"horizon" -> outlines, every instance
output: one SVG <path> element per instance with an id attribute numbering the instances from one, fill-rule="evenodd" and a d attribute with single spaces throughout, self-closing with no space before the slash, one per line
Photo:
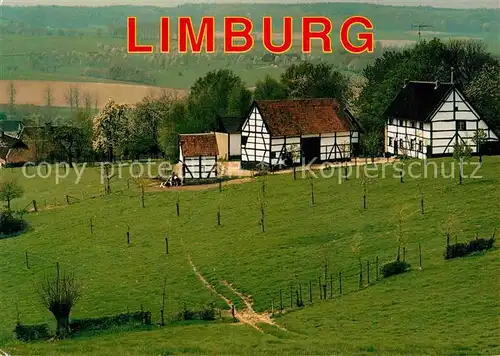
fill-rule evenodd
<path id="1" fill-rule="evenodd" d="M 200 4 L 200 1 L 188 0 L 173 0 L 165 4 L 166 0 L 151 0 L 143 1 L 121 0 L 89 0 L 82 4 L 78 1 L 72 0 L 2 0 L 2 4 L 8 6 L 73 6 L 92 7 L 115 6 L 145 6 L 174 7 L 189 4 Z M 348 1 L 336 0 L 324 1 L 326 0 L 311 0 L 307 3 L 347 3 L 368 4 L 386 6 L 405 6 L 416 7 L 421 6 L 437 8 L 444 8 L 467 9 L 475 8 L 500 9 L 500 0 L 479 0 L 472 2 L 469 0 L 352 0 Z M 304 1 L 296 0 L 213 0 L 211 1 L 203 1 L 202 4 L 218 4 L 222 5 L 235 4 L 304 4 Z"/>

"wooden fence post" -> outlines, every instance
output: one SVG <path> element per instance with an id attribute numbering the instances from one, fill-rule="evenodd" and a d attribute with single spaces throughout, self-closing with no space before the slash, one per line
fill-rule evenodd
<path id="1" fill-rule="evenodd" d="M 333 298 L 333 275 L 330 275 L 330 298 Z"/>
<path id="2" fill-rule="evenodd" d="M 68 205 L 70 205 L 69 197 L 70 196 L 66 195 L 66 200 Z"/>
<path id="3" fill-rule="evenodd" d="M 145 198 L 144 194 L 145 196 L 144 189 L 144 184 L 141 184 L 141 199 L 142 207 L 145 208 Z"/>
<path id="4" fill-rule="evenodd" d="M 25 258 L 26 264 L 27 269 L 29 269 L 29 262 L 28 257 L 28 253 L 26 250 L 25 254 Z"/>
<path id="5" fill-rule="evenodd" d="M 422 269 L 422 256 L 421 243 L 419 243 L 419 268 Z"/>
<path id="6" fill-rule="evenodd" d="M 313 302 L 312 291 L 312 281 L 309 281 L 310 292 L 309 295 L 310 293 L 309 298 L 310 296 L 309 300 L 311 304 Z"/>
<path id="7" fill-rule="evenodd" d="M 339 295 L 342 295 L 342 273 L 343 272 L 339 271 Z"/>
<path id="8" fill-rule="evenodd" d="M 406 253 L 406 249 L 404 246 L 403 248 L 403 262 L 405 262 Z"/>
<path id="9" fill-rule="evenodd" d="M 34 212 L 38 212 L 38 210 L 36 200 L 33 200 L 33 204 Z"/>
<path id="10" fill-rule="evenodd" d="M 221 214 L 219 210 L 217 213 L 217 218 L 218 226 L 221 226 Z"/>
<path id="11" fill-rule="evenodd" d="M 370 284 L 370 263 L 371 262 L 367 261 L 367 284 Z"/>
<path id="12" fill-rule="evenodd" d="M 93 233 L 93 222 L 91 217 L 90 219 L 90 231 L 92 235 Z"/>
<path id="13" fill-rule="evenodd" d="M 166 254 L 169 254 L 169 249 L 168 238 L 168 234 L 165 238 L 165 244 L 166 250 Z"/>
<path id="14" fill-rule="evenodd" d="M 127 226 L 128 229 L 126 234 L 127 236 L 127 243 L 129 246 L 130 242 L 130 229 L 128 225 Z"/>
<path id="15" fill-rule="evenodd" d="M 177 199 L 176 204 L 177 215 L 179 218 L 180 214 L 180 208 L 179 203 L 180 205 L 179 199 Z"/>

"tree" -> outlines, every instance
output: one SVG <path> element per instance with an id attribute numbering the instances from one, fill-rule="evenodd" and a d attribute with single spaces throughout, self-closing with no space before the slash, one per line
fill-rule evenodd
<path id="1" fill-rule="evenodd" d="M 114 100 L 109 99 L 105 106 L 93 119 L 93 145 L 94 149 L 101 149 L 107 151 L 108 161 L 112 162 L 114 159 L 114 149 L 120 145 L 129 131 L 128 118 L 127 118 L 129 107 L 127 104 L 117 104 Z"/>
<path id="2" fill-rule="evenodd" d="M 13 114 L 15 110 L 15 106 L 17 91 L 16 87 L 13 81 L 10 81 L 8 85 L 9 101 L 9 110 L 11 114 Z"/>
<path id="3" fill-rule="evenodd" d="M 371 157 L 372 163 L 374 163 L 374 158 L 380 153 L 380 149 L 382 140 L 382 137 L 380 133 L 376 131 L 370 131 L 362 136 L 361 142 L 363 149 L 365 157 Z"/>
<path id="4" fill-rule="evenodd" d="M 60 273 L 58 262 L 56 276 L 50 277 L 46 277 L 40 286 L 38 292 L 44 306 L 52 313 L 56 320 L 57 324 L 57 336 L 63 337 L 70 333 L 69 320 L 71 310 L 80 296 L 80 287 L 73 274 Z"/>
<path id="5" fill-rule="evenodd" d="M 20 198 L 22 197 L 24 192 L 23 191 L 22 187 L 15 181 L 11 180 L 12 181 L 7 181 L 3 183 L 0 187 L 0 200 L 2 201 L 6 201 L 7 203 L 7 208 L 9 212 L 11 209 L 11 201 L 15 199 Z"/>
<path id="6" fill-rule="evenodd" d="M 332 65 L 324 63 L 315 64 L 305 61 L 298 64 L 294 64 L 287 69 L 281 76 L 281 81 L 288 98 L 337 98 L 341 103 L 345 103 L 350 96 L 350 92 L 347 79 L 341 72 L 334 70 Z"/>
<path id="7" fill-rule="evenodd" d="M 73 163 L 74 152 L 79 141 L 81 140 L 80 136 L 83 133 L 76 127 L 65 125 L 63 126 L 59 126 L 54 128 L 53 139 L 57 146 L 64 152 L 69 165 L 72 167 Z"/>
<path id="8" fill-rule="evenodd" d="M 164 122 L 168 120 L 170 111 L 172 106 L 177 99 L 175 96 L 163 93 L 158 99 L 152 96 L 144 97 L 135 107 L 132 112 L 131 121 L 133 136 L 130 149 L 135 156 L 148 153 L 150 157 L 156 155 L 161 151 L 159 138 L 160 128 Z"/>
<path id="9" fill-rule="evenodd" d="M 168 114 L 161 122 L 158 135 L 159 144 L 164 154 L 176 161 L 179 157 L 178 138 L 177 134 L 189 132 L 188 128 L 189 126 L 187 122 L 187 109 L 185 101 L 178 100 L 173 102 L 169 109 Z"/>
<path id="10" fill-rule="evenodd" d="M 190 132 L 203 132 L 217 129 L 217 116 L 243 116 L 247 113 L 250 103 L 251 95 L 242 80 L 230 70 L 226 69 L 209 71 L 205 76 L 198 79 L 191 88 L 187 104 L 188 124 L 186 129 Z"/>
<path id="11" fill-rule="evenodd" d="M 265 79 L 257 82 L 255 90 L 253 95 L 256 100 L 273 100 L 286 99 L 287 95 L 285 87 L 280 82 L 269 75 L 266 75 Z"/>
<path id="12" fill-rule="evenodd" d="M 459 162 L 459 184 L 461 185 L 463 182 L 463 162 L 465 161 L 470 162 L 470 161 L 472 154 L 472 148 L 468 145 L 462 140 L 461 139 L 457 139 L 454 145 L 454 147 L 453 158 Z"/>
<path id="13" fill-rule="evenodd" d="M 481 151 L 482 146 L 486 141 L 487 143 L 487 135 L 484 129 L 479 129 L 474 132 L 474 135 L 472 139 L 472 140 L 476 146 L 476 149 L 479 155 L 480 162 L 482 162 L 482 149 Z"/>
<path id="14" fill-rule="evenodd" d="M 470 101 L 474 104 L 482 118 L 483 118 L 491 129 L 496 130 L 500 130 L 500 64 L 496 63 L 491 63 L 484 66 L 481 71 L 466 87 L 465 93 Z"/>

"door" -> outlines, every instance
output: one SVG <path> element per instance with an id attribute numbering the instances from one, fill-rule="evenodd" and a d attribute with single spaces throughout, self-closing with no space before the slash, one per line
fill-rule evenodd
<path id="1" fill-rule="evenodd" d="M 398 145 L 399 143 L 397 139 L 395 139 L 394 142 L 394 155 L 398 155 Z"/>
<path id="2" fill-rule="evenodd" d="M 319 163 L 321 159 L 320 154 L 320 147 L 321 141 L 320 137 L 315 137 L 311 138 L 302 138 L 302 142 L 301 146 L 302 154 L 306 165 L 312 162 Z"/>

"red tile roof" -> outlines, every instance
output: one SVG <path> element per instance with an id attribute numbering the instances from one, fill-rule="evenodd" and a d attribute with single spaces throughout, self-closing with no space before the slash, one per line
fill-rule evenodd
<path id="1" fill-rule="evenodd" d="M 293 136 L 298 135 L 343 132 L 351 130 L 351 126 L 348 121 L 341 116 L 341 107 L 339 103 L 336 99 L 305 99 L 295 100 L 290 99 L 286 100 L 267 100 L 255 101 L 262 116 L 268 127 L 272 136 Z"/>
<path id="2" fill-rule="evenodd" d="M 180 135 L 180 142 L 182 153 L 184 157 L 209 156 L 218 156 L 218 149 L 216 137 L 214 133 L 208 134 L 202 134 Z"/>

